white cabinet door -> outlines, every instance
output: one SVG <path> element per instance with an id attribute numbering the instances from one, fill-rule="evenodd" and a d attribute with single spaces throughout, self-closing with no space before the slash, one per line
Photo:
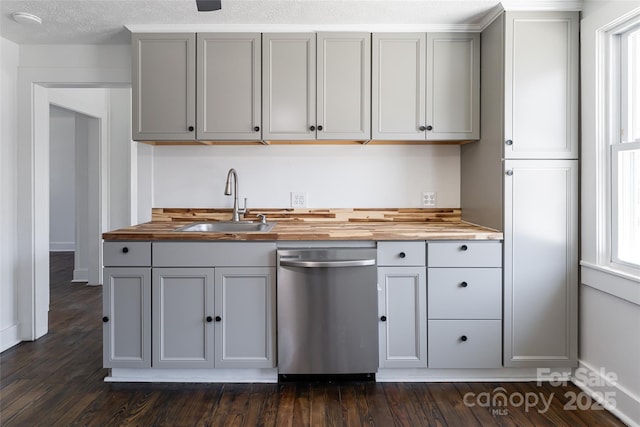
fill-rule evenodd
<path id="1" fill-rule="evenodd" d="M 132 35 L 133 60 L 132 81 L 133 120 L 132 127 L 134 140 L 151 141 L 183 141 L 194 140 L 196 136 L 195 96 L 196 92 L 196 37 L 194 33 L 147 33 Z"/>
<path id="2" fill-rule="evenodd" d="M 427 33 L 426 104 L 426 139 L 438 141 L 463 140 L 474 140 L 479 138 L 480 71 L 480 35 L 476 33 Z"/>
<path id="3" fill-rule="evenodd" d="M 579 27 L 578 14 L 573 12 L 551 13 L 510 12 L 506 14 L 505 53 L 505 158 L 557 158 L 578 159 L 578 51 L 578 31 Z"/>
<path id="4" fill-rule="evenodd" d="M 151 368 L 151 268 L 144 268 L 122 267 L 120 268 L 105 268 L 103 274 L 103 367 L 108 368 Z"/>
<path id="5" fill-rule="evenodd" d="M 152 273 L 153 337 L 153 368 L 214 368 L 214 268 L 154 268 Z"/>
<path id="6" fill-rule="evenodd" d="M 420 128 L 425 126 L 425 79 L 426 33 L 374 33 L 372 37 L 372 139 L 383 140 L 425 140 L 425 131 Z"/>
<path id="7" fill-rule="evenodd" d="M 426 271 L 425 267 L 378 267 L 378 283 L 380 290 L 379 300 L 380 332 L 380 368 L 404 368 L 427 367 L 427 320 Z"/>
<path id="8" fill-rule="evenodd" d="M 335 33 L 317 33 L 317 140 L 369 140 L 371 133 L 370 128 L 371 106 L 370 90 L 371 82 L 371 33 Z"/>
<path id="9" fill-rule="evenodd" d="M 215 273 L 215 316 L 216 368 L 275 368 L 275 268 L 267 267 L 257 267 L 255 268 L 216 268 Z"/>
<path id="10" fill-rule="evenodd" d="M 263 115 L 263 140 L 314 140 L 316 136 L 316 35 L 312 33 L 275 33 L 263 35 L 262 75 L 263 83 L 262 111 Z"/>
<path id="11" fill-rule="evenodd" d="M 197 81 L 198 85 L 197 96 L 197 136 L 199 140 L 261 140 L 261 37 L 260 33 L 197 33 Z"/>
<path id="12" fill-rule="evenodd" d="M 577 358 L 578 220 L 578 160 L 507 160 L 505 182 L 504 275 L 504 365 L 511 367 L 545 367 L 576 366 Z"/>

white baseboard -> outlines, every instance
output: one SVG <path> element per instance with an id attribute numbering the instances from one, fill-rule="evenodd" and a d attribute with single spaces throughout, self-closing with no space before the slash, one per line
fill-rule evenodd
<path id="1" fill-rule="evenodd" d="M 109 375 L 103 380 L 106 382 L 175 382 L 198 383 L 276 383 L 278 379 L 276 368 L 266 369 L 161 369 L 148 368 L 144 369 L 120 368 L 112 368 Z"/>
<path id="2" fill-rule="evenodd" d="M 537 368 L 507 368 L 485 369 L 431 369 L 417 368 L 413 369 L 401 368 L 382 368 L 377 371 L 376 378 L 376 382 L 512 382 L 535 381 L 539 380 Z M 559 379 L 569 380 L 570 376 L 570 368 L 558 368 L 550 370 L 554 372 L 563 373 L 567 376 L 560 376 Z"/>
<path id="3" fill-rule="evenodd" d="M 88 282 L 88 269 L 86 268 L 76 268 L 78 269 L 74 269 L 72 282 Z"/>
<path id="4" fill-rule="evenodd" d="M 50 252 L 74 252 L 75 250 L 75 242 L 50 242 Z"/>
<path id="5" fill-rule="evenodd" d="M 572 378 L 572 382 L 595 400 L 600 403 L 608 410 L 626 424 L 631 427 L 640 427 L 640 396 L 636 396 L 629 390 L 617 383 L 617 381 L 613 382 L 603 376 L 601 371 L 584 362 L 580 361 L 576 373 Z M 615 404 L 607 404 L 607 401 L 611 402 L 615 401 Z"/>
<path id="6" fill-rule="evenodd" d="M 21 342 L 18 335 L 18 324 L 6 328 L 0 331 L 0 353 L 16 345 Z"/>

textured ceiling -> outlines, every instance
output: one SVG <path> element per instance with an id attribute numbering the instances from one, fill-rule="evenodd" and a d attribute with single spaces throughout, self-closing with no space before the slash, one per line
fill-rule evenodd
<path id="1" fill-rule="evenodd" d="M 264 26 L 292 25 L 323 28 L 344 25 L 393 26 L 396 31 L 398 26 L 445 26 L 462 29 L 477 27 L 488 17 L 500 2 L 499 0 L 222 0 L 222 10 L 210 12 L 197 12 L 194 0 L 1 0 L 0 5 L 0 30 L 2 37 L 20 44 L 92 44 L 96 43 L 119 44 L 130 43 L 129 31 L 122 26 L 158 25 L 167 26 L 197 26 L 199 31 L 210 28 L 214 31 L 232 28 L 248 31 L 255 27 L 255 31 L 261 31 Z M 25 25 L 16 23 L 11 17 L 12 12 L 28 12 L 40 16 L 43 21 L 42 25 Z M 548 0 L 543 3 L 554 3 Z"/>

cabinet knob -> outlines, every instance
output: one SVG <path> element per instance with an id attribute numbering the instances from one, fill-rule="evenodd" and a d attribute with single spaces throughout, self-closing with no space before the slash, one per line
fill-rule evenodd
<path id="1" fill-rule="evenodd" d="M 122 253 L 126 253 L 125 254 L 129 252 L 129 248 L 127 247 L 123 247 L 122 249 Z"/>
<path id="2" fill-rule="evenodd" d="M 256 126 L 253 128 L 255 132 L 256 132 L 260 131 L 260 127 L 258 126 Z"/>
<path id="3" fill-rule="evenodd" d="M 466 335 L 464 335 L 460 337 L 460 339 L 462 342 L 466 342 L 468 339 Z"/>
<path id="4" fill-rule="evenodd" d="M 426 126 L 420 126 L 419 129 L 420 131 L 424 131 L 428 129 L 427 128 Z"/>
<path id="5" fill-rule="evenodd" d="M 109 321 L 109 317 L 105 316 L 102 318 L 102 320 L 105 324 L 106 323 Z"/>
<path id="6" fill-rule="evenodd" d="M 511 170 L 508 170 L 504 173 L 508 176 L 512 176 L 513 174 L 513 170 L 509 169 Z"/>
<path id="7" fill-rule="evenodd" d="M 468 250 L 468 246 L 466 245 L 462 245 L 460 248 L 461 251 L 466 251 Z"/>
<path id="8" fill-rule="evenodd" d="M 380 319 L 382 322 L 386 322 L 387 318 L 387 317 L 383 315 L 383 316 L 380 317 Z"/>
<path id="9" fill-rule="evenodd" d="M 465 281 L 464 281 L 460 283 L 460 285 L 462 288 L 466 288 L 468 285 L 469 284 Z"/>
<path id="10" fill-rule="evenodd" d="M 511 140 L 506 140 L 505 143 L 506 145 L 511 146 L 513 143 L 513 141 Z"/>
<path id="11" fill-rule="evenodd" d="M 214 319 L 210 316 L 207 316 L 206 318 L 206 322 L 211 323 L 213 320 Z"/>
<path id="12" fill-rule="evenodd" d="M 316 127 L 315 129 L 315 126 L 311 125 L 313 126 L 309 126 L 311 127 L 309 128 L 311 131 L 315 131 Z"/>
<path id="13" fill-rule="evenodd" d="M 322 125 L 318 125 L 318 128 L 316 128 L 320 131 L 324 130 L 323 129 L 323 126 Z"/>
<path id="14" fill-rule="evenodd" d="M 433 128 L 434 127 L 430 125 L 429 124 L 426 128 L 427 131 L 431 131 Z"/>
<path id="15" fill-rule="evenodd" d="M 219 322 L 223 319 L 219 316 L 216 316 L 215 319 L 216 322 Z"/>
<path id="16" fill-rule="evenodd" d="M 195 130 L 194 126 L 189 126 L 188 129 L 188 131 L 193 132 Z"/>
<path id="17" fill-rule="evenodd" d="M 400 258 L 404 258 L 406 257 L 406 253 L 404 252 L 400 252 L 399 255 Z"/>

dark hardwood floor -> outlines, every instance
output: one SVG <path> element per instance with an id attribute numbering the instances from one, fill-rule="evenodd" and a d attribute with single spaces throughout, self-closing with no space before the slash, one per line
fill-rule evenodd
<path id="1" fill-rule="evenodd" d="M 440 383 L 304 382 L 269 384 L 118 384 L 102 382 L 107 372 L 102 366 L 101 288 L 70 283 L 73 254 L 59 253 L 51 255 L 51 294 L 50 333 L 35 342 L 25 342 L 2 353 L 0 360 L 0 426 L 209 426 L 305 426 L 496 426 L 624 426 L 621 422 L 605 410 L 569 410 L 571 393 L 581 393 L 573 384 L 565 387 L 539 386 L 534 383 Z M 514 398 L 509 406 L 481 407 L 477 396 L 496 396 L 498 387 L 503 387 L 507 396 L 542 396 L 552 404 L 546 411 L 543 403 L 527 408 Z"/>

